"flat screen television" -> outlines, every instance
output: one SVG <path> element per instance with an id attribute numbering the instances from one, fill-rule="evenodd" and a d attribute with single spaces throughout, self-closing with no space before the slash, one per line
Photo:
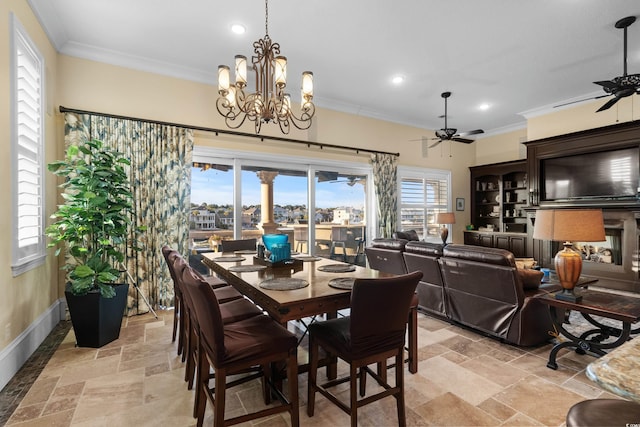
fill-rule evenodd
<path id="1" fill-rule="evenodd" d="M 619 199 L 636 198 L 640 184 L 640 149 L 636 147 L 608 151 L 596 152 L 541 160 L 541 172 L 542 182 L 541 201 L 553 201 L 606 198 L 611 199 Z"/>

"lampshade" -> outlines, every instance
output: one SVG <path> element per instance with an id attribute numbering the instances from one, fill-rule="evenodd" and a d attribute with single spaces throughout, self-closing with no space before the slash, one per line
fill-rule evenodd
<path id="1" fill-rule="evenodd" d="M 554 294 L 556 299 L 577 303 L 581 301 L 582 296 L 575 293 L 574 289 L 582 271 L 582 255 L 572 249 L 572 241 L 593 242 L 603 241 L 606 239 L 602 211 L 601 209 L 562 209 L 537 210 L 534 227 L 533 238 L 543 240 L 564 241 L 564 249 L 558 252 L 554 259 L 554 266 L 563 290 Z"/>
<path id="2" fill-rule="evenodd" d="M 441 213 L 436 213 L 435 219 L 435 223 L 438 224 L 455 224 L 455 214 L 452 212 L 445 212 Z"/>
<path id="3" fill-rule="evenodd" d="M 606 240 L 604 226 L 602 211 L 601 209 L 561 209 L 563 210 L 551 209 L 546 210 L 542 209 L 537 211 L 535 221 L 533 236 L 534 239 L 561 241 L 572 241 L 597 242 Z"/>

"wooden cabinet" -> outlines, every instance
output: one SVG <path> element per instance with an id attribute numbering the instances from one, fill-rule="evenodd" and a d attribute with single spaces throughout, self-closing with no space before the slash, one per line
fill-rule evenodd
<path id="1" fill-rule="evenodd" d="M 508 250 L 514 254 L 514 256 L 520 258 L 527 257 L 527 236 L 523 233 L 480 232 L 475 231 L 464 231 L 464 244 L 477 246 L 492 247 Z"/>
<path id="2" fill-rule="evenodd" d="M 507 162 L 471 167 L 471 213 L 472 223 L 476 230 L 491 229 L 498 232 L 507 232 L 526 233 L 526 213 L 524 209 L 528 204 L 528 185 L 525 159 L 520 161 Z"/>
<path id="3" fill-rule="evenodd" d="M 528 221 L 525 209 L 529 204 L 529 186 L 526 160 L 515 161 L 470 167 L 471 184 L 471 220 L 475 230 L 471 232 L 465 232 L 464 244 L 501 248 L 511 251 L 517 257 L 527 257 L 527 227 Z"/>

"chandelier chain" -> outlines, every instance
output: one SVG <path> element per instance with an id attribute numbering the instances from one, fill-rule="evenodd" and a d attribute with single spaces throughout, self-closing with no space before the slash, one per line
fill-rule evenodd
<path id="1" fill-rule="evenodd" d="M 265 0 L 265 35 L 268 36 L 268 0 Z"/>

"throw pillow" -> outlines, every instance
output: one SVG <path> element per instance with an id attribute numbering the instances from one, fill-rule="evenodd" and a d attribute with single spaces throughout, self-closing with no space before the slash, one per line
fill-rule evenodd
<path id="1" fill-rule="evenodd" d="M 543 277 L 543 272 L 538 270 L 528 269 L 518 269 L 517 271 L 523 285 L 523 289 L 536 289 L 540 287 L 541 281 Z"/>

